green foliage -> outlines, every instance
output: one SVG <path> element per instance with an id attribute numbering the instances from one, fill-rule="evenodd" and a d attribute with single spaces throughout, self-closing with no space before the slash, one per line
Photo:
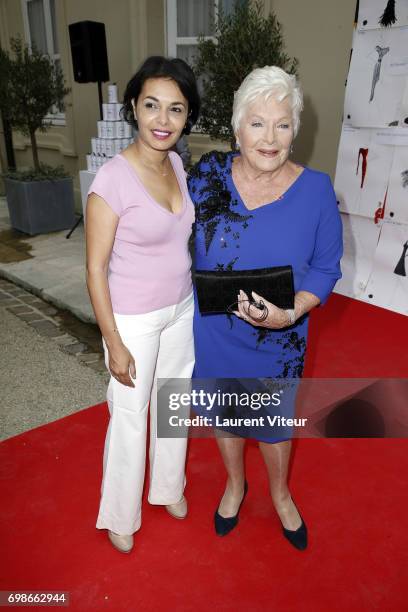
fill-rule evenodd
<path id="1" fill-rule="evenodd" d="M 202 77 L 204 89 L 201 116 L 198 127 L 212 138 L 234 142 L 234 137 L 231 125 L 231 118 L 234 92 L 238 89 L 244 78 L 255 68 L 270 65 L 278 66 L 292 74 L 296 74 L 298 62 L 296 58 L 290 58 L 285 52 L 281 25 L 273 13 L 264 18 L 262 2 L 257 0 L 253 2 L 236 3 L 233 11 L 229 16 L 219 10 L 215 34 L 215 41 L 199 38 L 198 51 L 194 64 L 194 69 L 197 75 Z"/>
<path id="2" fill-rule="evenodd" d="M 62 112 L 65 108 L 64 99 L 70 90 L 65 87 L 63 74 L 59 66 L 53 62 L 49 56 L 41 54 L 34 46 L 30 49 L 19 37 L 10 40 L 13 58 L 3 51 L 0 55 L 0 63 L 1 77 L 7 77 L 7 91 L 3 91 L 3 84 L 0 88 L 0 106 L 13 127 L 31 138 L 34 165 L 37 172 L 40 172 L 35 134 L 37 130 L 44 132 L 49 126 L 44 120 L 54 105 Z"/>
<path id="3" fill-rule="evenodd" d="M 11 90 L 11 97 L 13 105 L 11 112 L 13 126 L 24 134 L 29 135 L 37 130 L 44 131 L 48 128 L 44 123 L 44 118 L 51 110 L 54 104 L 61 111 L 65 110 L 64 98 L 70 91 L 64 87 L 64 78 L 60 67 L 52 62 L 49 56 L 41 54 L 36 48 L 32 46 L 31 54 L 27 45 L 23 45 L 21 38 L 11 39 L 11 47 L 15 57 L 12 61 Z"/>
<path id="4" fill-rule="evenodd" d="M 69 178 L 70 174 L 65 170 L 63 166 L 52 167 L 44 164 L 39 164 L 39 169 L 31 168 L 24 171 L 10 171 L 3 174 L 2 176 L 6 178 L 27 182 L 35 181 L 54 180 L 65 178 Z"/>

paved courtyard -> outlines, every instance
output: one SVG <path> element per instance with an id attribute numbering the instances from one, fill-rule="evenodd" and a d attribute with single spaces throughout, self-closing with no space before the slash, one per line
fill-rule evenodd
<path id="1" fill-rule="evenodd" d="M 85 248 L 83 223 L 78 226 L 69 239 L 66 239 L 67 231 L 41 235 L 31 237 L 11 229 L 10 226 L 8 210 L 5 198 L 0 198 L 0 276 L 7 278 L 61 308 L 68 310 L 84 321 L 95 322 L 85 283 Z"/>
<path id="2" fill-rule="evenodd" d="M 0 341 L 2 349 L 0 353 L 0 386 L 2 393 L 0 408 L 0 439 L 4 439 L 45 423 L 55 420 L 81 409 L 104 401 L 108 376 L 102 358 L 98 331 L 88 324 L 79 323 L 82 328 L 80 336 L 78 327 L 67 313 L 60 312 L 36 297 L 4 280 L 0 280 Z"/>
<path id="3" fill-rule="evenodd" d="M 85 282 L 83 226 L 78 227 L 70 239 L 66 239 L 66 232 L 30 237 L 10 229 L 7 207 L 4 198 L 0 198 L 0 340 L 2 348 L 0 352 L 0 387 L 2 391 L 2 401 L 0 409 L 0 439 L 4 439 L 105 400 L 108 377 L 103 358 L 100 334 L 94 320 Z"/>

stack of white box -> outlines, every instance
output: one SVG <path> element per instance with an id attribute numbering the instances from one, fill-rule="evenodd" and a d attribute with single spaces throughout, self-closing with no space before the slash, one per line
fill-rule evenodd
<path id="1" fill-rule="evenodd" d="M 121 119 L 120 112 L 122 104 L 118 102 L 116 83 L 108 86 L 108 103 L 102 104 L 103 112 L 103 120 L 97 122 L 97 132 L 98 136 L 91 139 L 92 153 L 87 155 L 87 170 L 91 172 L 96 172 L 101 166 L 115 155 L 119 153 L 133 142 L 133 127 Z"/>

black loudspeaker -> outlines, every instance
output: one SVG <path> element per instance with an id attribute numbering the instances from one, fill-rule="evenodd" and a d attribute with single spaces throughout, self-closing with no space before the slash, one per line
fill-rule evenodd
<path id="1" fill-rule="evenodd" d="M 74 76 L 75 81 L 81 83 L 109 81 L 109 72 L 105 32 L 105 24 L 92 21 L 83 21 L 75 23 L 69 25 L 69 31 L 72 57 Z"/>

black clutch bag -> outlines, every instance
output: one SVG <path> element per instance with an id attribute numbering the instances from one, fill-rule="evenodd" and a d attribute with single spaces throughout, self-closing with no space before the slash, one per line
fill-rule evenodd
<path id="1" fill-rule="evenodd" d="M 285 309 L 294 309 L 294 286 L 292 265 L 259 269 L 228 271 L 213 271 L 195 270 L 195 280 L 200 313 L 221 313 L 230 312 L 232 307 L 237 304 L 237 296 L 241 288 L 247 294 L 248 298 L 252 300 L 251 292 L 253 291 L 278 307 Z"/>

